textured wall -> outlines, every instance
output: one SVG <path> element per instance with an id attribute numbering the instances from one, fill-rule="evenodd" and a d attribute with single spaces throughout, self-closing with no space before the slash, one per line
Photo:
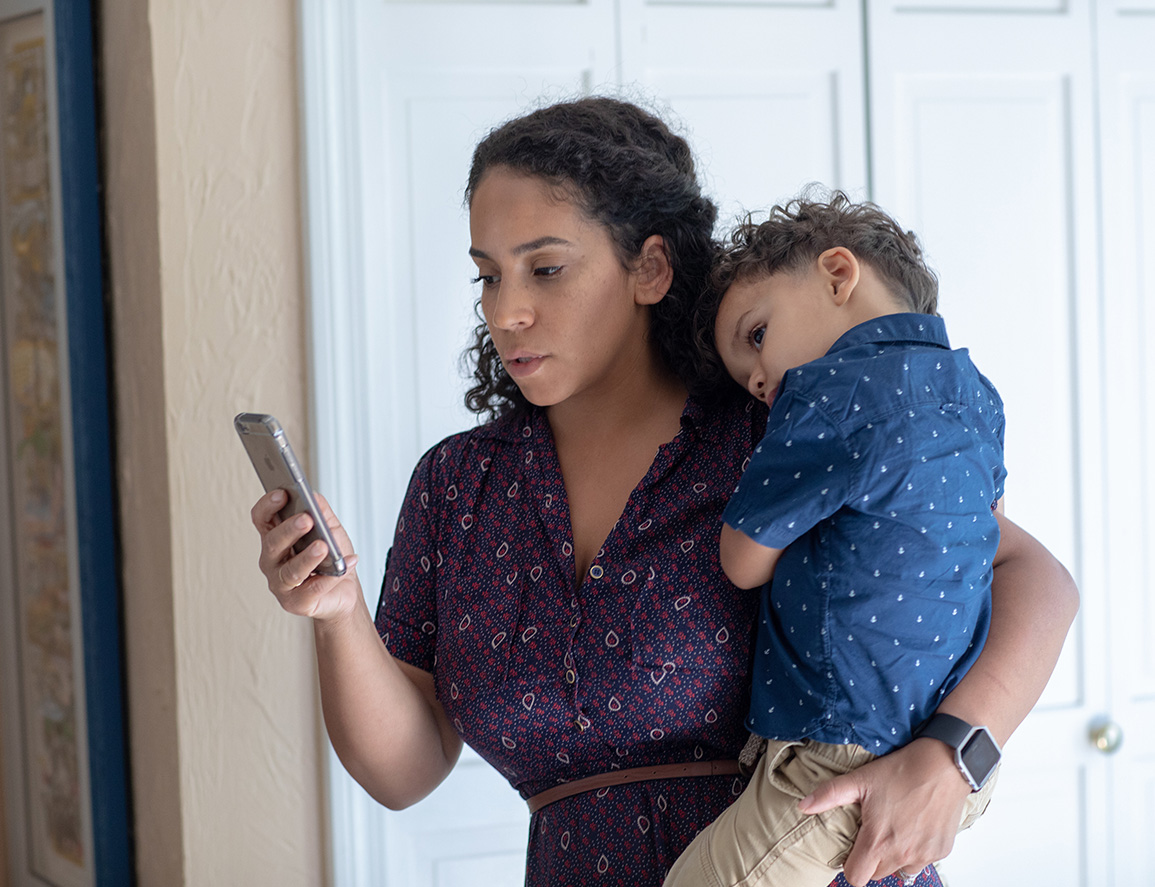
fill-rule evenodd
<path id="1" fill-rule="evenodd" d="M 214 884 L 316 885 L 323 882 L 321 756 L 311 639 L 307 624 L 280 612 L 256 569 L 257 539 L 247 516 L 260 488 L 231 429 L 231 416 L 246 408 L 276 413 L 304 446 L 306 374 L 296 73 L 295 4 L 290 0 L 189 0 L 106 0 L 102 4 L 106 167 L 129 671 L 129 695 L 138 865 L 141 887 Z"/>

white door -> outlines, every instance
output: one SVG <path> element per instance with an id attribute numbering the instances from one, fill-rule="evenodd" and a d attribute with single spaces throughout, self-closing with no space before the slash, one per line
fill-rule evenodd
<path id="1" fill-rule="evenodd" d="M 957 851 L 942 869 L 954 885 L 1012 882 L 1101 885 L 1151 882 L 1155 825 L 1154 660 L 1148 639 L 1155 624 L 1145 559 L 1154 539 L 1149 506 L 1153 480 L 1143 465 L 1155 445 L 1149 400 L 1154 374 L 1143 350 L 1155 328 L 1145 307 L 1155 295 L 1151 222 L 1155 201 L 1155 66 L 1146 47 L 1155 35 L 1155 3 L 1018 0 L 992 6 L 974 1 L 871 4 L 871 121 L 876 197 L 925 235 L 942 278 L 942 309 L 956 338 L 971 347 L 977 362 L 996 381 L 1008 402 L 1008 514 L 1038 535 L 1075 573 L 1083 594 L 1082 613 L 1044 699 L 1010 743 L 996 801 L 980 827 L 960 838 Z M 1093 743 L 1092 730 L 1102 727 L 1102 750 Z"/>
<path id="2" fill-rule="evenodd" d="M 1107 789 L 1115 800 L 1104 826 L 1112 845 L 1108 868 L 1115 884 L 1140 884 L 1155 881 L 1155 660 L 1155 560 L 1155 516 L 1150 505 L 1155 494 L 1155 413 L 1147 406 L 1155 400 L 1155 356 L 1150 353 L 1155 337 L 1155 62 L 1150 49 L 1155 39 L 1155 0 L 1100 0 L 1097 21 L 1100 102 L 1099 120 L 1102 161 L 1102 236 L 1106 383 L 1103 392 L 1106 449 L 1104 460 L 1109 507 L 1106 517 L 1106 603 L 1108 607 L 1110 687 L 1101 714 L 1105 722 L 1117 724 L 1123 740 L 1118 753 L 1109 759 Z"/>
<path id="3" fill-rule="evenodd" d="M 997 14 L 987 4 L 926 1 L 872 4 L 870 110 L 876 197 L 922 234 L 941 279 L 940 307 L 956 344 L 966 343 L 980 369 L 993 379 L 1007 403 L 1007 514 L 1039 537 L 1075 574 L 1084 595 L 1083 612 L 1043 701 L 1009 743 L 995 801 L 982 822 L 957 842 L 955 855 L 942 867 L 954 886 L 993 883 L 1107 884 L 1107 761 L 1085 741 L 1087 725 L 1107 705 L 1104 637 L 1103 504 L 1100 464 L 1101 424 L 1100 316 L 1091 12 L 1087 0 L 1005 3 Z"/>
<path id="4" fill-rule="evenodd" d="M 942 307 L 955 341 L 968 346 L 1008 399 L 1009 512 L 1071 566 L 1083 590 L 1083 611 L 1041 706 L 1011 741 L 996 804 L 945 868 L 955 887 L 1004 882 L 1029 871 L 1032 883 L 1120 885 L 1150 870 L 1155 799 L 1155 660 L 1139 640 L 1155 628 L 1141 555 L 1155 541 L 1144 506 L 1155 485 L 1135 455 L 1151 453 L 1155 429 L 1143 403 L 1155 380 L 1155 360 L 1139 375 L 1155 270 L 1149 219 L 1155 218 L 1155 84 L 1149 62 L 1154 0 L 1121 0 L 1094 19 L 1090 0 L 1010 0 L 995 15 L 988 0 L 726 2 L 707 0 L 547 2 L 305 2 L 303 16 L 314 317 L 314 376 L 320 484 L 339 505 L 370 576 L 381 567 L 410 469 L 425 447 L 474 421 L 460 405 L 465 386 L 456 363 L 473 323 L 467 220 L 460 201 L 472 146 L 491 126 L 537 102 L 631 83 L 682 119 L 727 226 L 741 209 L 765 207 L 815 180 L 879 200 L 922 234 L 942 278 Z M 520 884 L 528 814 L 504 781 L 468 750 L 451 779 L 428 799 L 405 813 L 384 813 L 332 764 L 333 853 L 338 885 Z M 1094 751 L 1086 735 L 1097 717 L 1115 717 L 1127 737 L 1115 758 Z M 1099 433 L 1104 421 L 1127 430 L 1119 439 Z M 1102 195 L 1097 186 L 1099 151 L 1105 156 Z M 1110 637 L 1136 641 L 1122 652 Z"/>

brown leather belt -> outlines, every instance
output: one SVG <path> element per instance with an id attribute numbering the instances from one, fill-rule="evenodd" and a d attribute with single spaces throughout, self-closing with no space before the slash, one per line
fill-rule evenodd
<path id="1" fill-rule="evenodd" d="M 648 780 L 739 774 L 740 770 L 738 760 L 710 761 L 631 768 L 610 771 L 564 783 L 531 796 L 527 801 L 531 814 L 550 804 L 567 797 L 601 788 Z"/>

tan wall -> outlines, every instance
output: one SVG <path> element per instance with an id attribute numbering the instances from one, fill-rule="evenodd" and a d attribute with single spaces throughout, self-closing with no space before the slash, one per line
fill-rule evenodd
<path id="1" fill-rule="evenodd" d="M 128 652 L 130 733 L 137 861 L 141 887 L 234 884 L 316 885 L 323 882 L 321 752 L 311 640 L 306 623 L 281 613 L 256 570 L 257 538 L 246 515 L 260 488 L 231 429 L 231 416 L 245 408 L 274 412 L 305 445 L 306 374 L 297 102 L 295 2 L 287 0 L 105 0 L 101 4 L 106 176 Z"/>

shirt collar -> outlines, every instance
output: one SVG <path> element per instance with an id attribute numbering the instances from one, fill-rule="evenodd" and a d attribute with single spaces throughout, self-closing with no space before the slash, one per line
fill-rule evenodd
<path id="1" fill-rule="evenodd" d="M 900 313 L 881 316 L 855 326 L 840 337 L 829 350 L 828 355 L 847 348 L 862 345 L 908 345 L 912 344 L 937 346 L 949 350 L 950 346 L 943 319 L 937 316 L 917 313 Z"/>

